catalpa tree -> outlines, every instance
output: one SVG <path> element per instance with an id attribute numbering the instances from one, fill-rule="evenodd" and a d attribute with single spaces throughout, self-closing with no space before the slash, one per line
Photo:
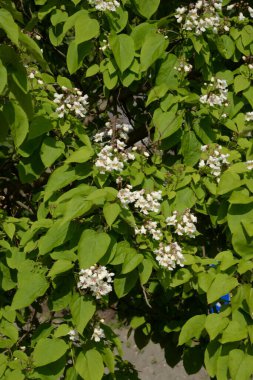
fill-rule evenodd
<path id="1" fill-rule="evenodd" d="M 0 145 L 0 283 L 0 378 L 8 380 L 40 379 L 45 380 L 64 380 L 137 379 L 138 375 L 131 364 L 123 360 L 120 339 L 103 317 L 105 309 L 112 308 L 120 320 L 133 330 L 137 346 L 142 349 L 151 340 L 161 345 L 169 366 L 175 366 L 181 359 L 188 374 L 194 374 L 203 366 L 212 379 L 250 380 L 253 370 L 253 293 L 251 288 L 253 263 L 253 151 L 252 138 L 253 116 L 253 5 L 243 1 L 217 0 L 182 1 L 150 0 L 0 0 Z"/>

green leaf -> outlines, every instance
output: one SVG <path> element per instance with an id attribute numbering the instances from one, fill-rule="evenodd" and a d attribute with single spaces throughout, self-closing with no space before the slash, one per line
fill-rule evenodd
<path id="1" fill-rule="evenodd" d="M 181 115 L 176 114 L 176 112 L 171 111 L 167 112 L 163 112 L 159 107 L 154 113 L 153 120 L 156 128 L 155 130 L 154 141 L 157 141 L 162 140 L 172 135 L 173 134 L 181 127 L 183 119 Z"/>
<path id="2" fill-rule="evenodd" d="M 187 131 L 189 132 L 185 132 L 182 138 L 182 141 L 181 150 L 184 157 L 184 161 L 186 165 L 193 166 L 199 161 L 200 157 L 200 149 L 201 145 L 194 132 L 192 131 Z"/>
<path id="3" fill-rule="evenodd" d="M 10 102 L 5 105 L 3 109 L 4 111 L 4 116 L 6 119 L 9 125 L 14 142 L 16 148 L 18 148 L 24 141 L 28 133 L 29 127 L 27 116 L 23 109 L 17 104 L 13 102 Z"/>
<path id="4" fill-rule="evenodd" d="M 159 6 L 160 2 L 160 0 L 134 0 L 134 3 L 138 12 L 143 16 L 148 19 L 156 12 Z"/>
<path id="5" fill-rule="evenodd" d="M 35 367 L 38 367 L 43 366 L 56 361 L 64 355 L 68 349 L 68 345 L 66 344 L 64 340 L 56 338 L 57 339 L 41 338 L 35 348 L 33 354 L 33 363 Z"/>
<path id="6" fill-rule="evenodd" d="M 12 240 L 15 233 L 15 224 L 11 223 L 8 223 L 4 222 L 3 224 L 3 228 L 8 237 Z"/>
<path id="7" fill-rule="evenodd" d="M 213 313 L 214 314 L 209 314 L 206 319 L 205 326 L 205 328 L 209 334 L 210 340 L 214 340 L 227 326 L 229 322 L 229 319 L 227 318 L 222 317 L 222 315 Z"/>
<path id="8" fill-rule="evenodd" d="M 203 356 L 204 352 L 203 351 L 203 347 L 200 346 L 202 345 L 199 345 L 195 347 L 189 347 L 184 350 L 183 358 L 183 362 L 184 368 L 189 376 L 196 373 L 200 371 L 200 370 L 203 365 Z"/>
<path id="9" fill-rule="evenodd" d="M 227 59 L 230 59 L 233 55 L 235 51 L 235 44 L 232 39 L 228 36 L 227 35 L 223 35 L 217 38 L 217 47 L 222 56 Z"/>
<path id="10" fill-rule="evenodd" d="M 19 40 L 25 48 L 27 51 L 29 53 L 35 58 L 42 67 L 42 68 L 46 70 L 48 69 L 48 65 L 44 58 L 43 57 L 42 52 L 40 48 L 37 44 L 31 37 L 26 34 L 22 33 L 20 33 L 19 36 Z"/>
<path id="11" fill-rule="evenodd" d="M 5 67 L 0 60 L 0 94 L 2 94 L 7 84 L 7 71 Z"/>
<path id="12" fill-rule="evenodd" d="M 96 264 L 106 253 L 111 241 L 110 236 L 103 232 L 97 232 L 93 230 L 87 229 L 89 230 L 85 230 L 81 236 L 78 246 L 78 255 L 79 265 L 81 269 L 85 269 L 90 267 L 92 265 Z"/>
<path id="13" fill-rule="evenodd" d="M 76 361 L 75 368 L 78 373 L 81 377 L 82 379 L 87 380 L 101 380 L 103 376 L 104 372 L 103 359 L 99 352 L 94 349 L 91 349 L 85 352 L 80 352 L 78 356 Z"/>
<path id="14" fill-rule="evenodd" d="M 54 125 L 52 121 L 44 116 L 39 115 L 35 115 L 31 122 L 28 138 L 30 140 L 34 139 L 45 134 L 54 128 Z"/>
<path id="15" fill-rule="evenodd" d="M 69 331 L 70 331 L 70 327 L 66 324 L 62 323 L 64 324 L 59 325 L 59 327 L 56 327 L 58 328 L 54 330 L 54 338 L 57 338 L 68 335 Z"/>
<path id="16" fill-rule="evenodd" d="M 53 164 L 64 152 L 65 145 L 62 141 L 58 141 L 51 137 L 46 137 L 43 141 L 40 152 L 41 159 L 45 167 L 49 167 L 53 165 Z"/>
<path id="17" fill-rule="evenodd" d="M 103 360 L 108 369 L 109 369 L 110 373 L 114 373 L 115 365 L 115 356 L 111 349 L 107 347 L 104 347 L 102 353 Z"/>
<path id="18" fill-rule="evenodd" d="M 16 287 L 16 282 L 13 281 L 10 269 L 7 266 L 0 262 L 0 284 L 1 288 L 5 291 L 8 291 Z"/>
<path id="19" fill-rule="evenodd" d="M 69 261 L 65 260 L 57 260 L 53 265 L 48 274 L 49 277 L 53 278 L 60 274 L 64 273 L 64 272 L 68 271 L 73 268 L 74 264 Z"/>
<path id="20" fill-rule="evenodd" d="M 133 271 L 143 260 L 143 255 L 139 254 L 138 254 L 135 252 L 131 252 L 126 255 L 122 268 L 121 274 L 126 274 Z"/>
<path id="21" fill-rule="evenodd" d="M 110 29 L 115 31 L 117 33 L 121 32 L 125 27 L 127 25 L 128 17 L 128 12 L 122 9 L 124 8 L 120 7 L 117 7 L 116 11 L 112 12 L 106 12 L 106 15 L 109 21 L 110 27 Z"/>
<path id="22" fill-rule="evenodd" d="M 1 10 L 0 8 L 0 28 L 4 30 L 7 36 L 15 45 L 19 46 L 19 30 L 17 25 L 14 21 L 12 16 L 7 10 L 2 8 Z"/>
<path id="23" fill-rule="evenodd" d="M 199 338 L 205 326 L 206 317 L 207 316 L 203 314 L 201 315 L 197 315 L 189 319 L 183 326 L 179 336 L 179 345 L 183 345 L 194 337 Z"/>
<path id="24" fill-rule="evenodd" d="M 150 24 L 146 22 L 144 23 L 142 23 L 134 27 L 132 31 L 131 36 L 133 38 L 135 46 L 135 50 L 140 50 L 148 34 L 152 33 L 153 35 L 156 33 L 156 29 L 155 25 Z"/>
<path id="25" fill-rule="evenodd" d="M 208 373 L 211 377 L 215 377 L 215 376 L 217 372 L 217 363 L 220 356 L 222 347 L 219 342 L 215 341 L 211 341 L 207 346 L 204 357 L 205 366 Z"/>
<path id="26" fill-rule="evenodd" d="M 134 43 L 133 38 L 125 34 L 121 34 L 119 35 L 115 35 L 110 37 L 109 40 L 110 46 L 112 50 L 114 57 L 119 68 L 122 73 L 130 66 L 133 61 L 135 52 L 134 47 Z"/>
<path id="27" fill-rule="evenodd" d="M 251 81 L 244 76 L 242 75 L 237 75 L 234 80 L 234 88 L 236 93 L 237 93 L 246 89 L 250 86 L 251 82 Z"/>
<path id="28" fill-rule="evenodd" d="M 251 25 L 247 25 L 242 29 L 241 34 L 242 38 L 242 42 L 244 46 L 245 47 L 252 43 L 253 41 L 253 27 Z"/>
<path id="29" fill-rule="evenodd" d="M 87 162 L 94 154 L 94 150 L 91 148 L 87 146 L 85 146 L 78 149 L 78 150 L 74 152 L 66 159 L 66 163 L 74 163 L 72 162 L 82 163 Z"/>
<path id="30" fill-rule="evenodd" d="M 49 179 L 45 188 L 44 201 L 46 201 L 51 197 L 53 193 L 59 190 L 68 185 L 76 180 L 84 178 L 89 174 L 89 170 L 90 170 L 87 166 L 83 167 L 76 166 L 75 168 L 71 168 L 67 165 L 63 165 L 56 169 L 51 175 Z"/>
<path id="31" fill-rule="evenodd" d="M 99 65 L 95 64 L 91 66 L 87 69 L 86 73 L 86 77 L 90 77 L 96 75 L 100 70 L 100 69 Z"/>
<path id="32" fill-rule="evenodd" d="M 253 371 L 252 356 L 247 355 L 245 352 L 239 349 L 234 349 L 229 352 L 229 371 L 232 379 L 235 380 L 249 380 L 249 379 L 253 373 Z"/>
<path id="33" fill-rule="evenodd" d="M 253 106 L 253 88 L 251 85 L 248 89 L 243 92 L 243 95 L 248 101 L 252 108 Z"/>
<path id="34" fill-rule="evenodd" d="M 166 83 L 164 83 L 158 86 L 153 87 L 150 92 L 148 96 L 148 98 L 146 104 L 147 106 L 154 101 L 159 99 L 163 97 L 167 93 L 168 89 L 168 87 Z"/>
<path id="35" fill-rule="evenodd" d="M 238 174 L 231 171 L 226 171 L 221 175 L 219 185 L 218 183 L 217 193 L 218 195 L 222 195 L 227 193 L 241 186 L 240 176 Z"/>
<path id="36" fill-rule="evenodd" d="M 22 265 L 18 274 L 18 288 L 13 298 L 12 305 L 12 309 L 20 309 L 26 307 L 30 305 L 38 298 L 44 295 L 49 285 L 43 273 L 37 272 L 31 267 L 23 266 Z M 34 272 L 31 271 L 34 270 Z"/>
<path id="37" fill-rule="evenodd" d="M 141 71 L 145 71 L 157 60 L 162 56 L 168 44 L 168 40 L 164 40 L 166 39 L 161 35 L 156 34 L 158 35 L 148 35 L 145 40 L 141 50 L 140 63 L 141 61 Z"/>
<path id="38" fill-rule="evenodd" d="M 77 45 L 98 36 L 99 34 L 99 24 L 97 20 L 90 18 L 88 14 L 83 14 L 78 17 L 75 23 L 75 42 Z"/>
<path id="39" fill-rule="evenodd" d="M 74 39 L 74 41 L 71 41 L 68 47 L 67 56 L 67 67 L 69 71 L 70 75 L 76 72 L 82 65 L 83 59 L 88 55 L 91 53 L 93 46 L 91 42 L 91 41 L 84 42 L 80 44 L 77 44 Z"/>
<path id="40" fill-rule="evenodd" d="M 228 293 L 238 285 L 238 282 L 236 278 L 233 278 L 228 275 L 224 273 L 225 274 L 218 273 L 215 278 L 207 292 L 207 300 L 209 304 L 214 302 L 216 301 L 222 296 Z"/>
<path id="41" fill-rule="evenodd" d="M 156 85 L 160 85 L 165 84 L 168 86 L 168 89 L 176 89 L 178 86 L 178 79 L 177 75 L 178 73 L 176 69 L 175 68 L 177 64 L 178 60 L 177 56 L 173 54 L 168 54 L 162 63 L 157 73 L 156 80 Z"/>
<path id="42" fill-rule="evenodd" d="M 81 296 L 78 294 L 71 303 L 70 306 L 73 322 L 76 327 L 77 331 L 81 334 L 83 334 L 83 332 L 89 321 L 90 321 L 94 314 L 96 310 L 96 305 L 94 301 L 94 300 Z"/>
<path id="43" fill-rule="evenodd" d="M 142 285 L 146 284 L 150 277 L 152 273 L 153 269 L 153 265 L 151 261 L 146 259 L 145 259 L 139 264 L 138 268 L 139 272 L 140 281 Z"/>
<path id="44" fill-rule="evenodd" d="M 192 278 L 192 274 L 191 273 L 188 269 L 184 268 L 182 268 L 178 270 L 173 278 L 171 283 L 171 287 L 176 287 L 188 282 Z"/>
<path id="45" fill-rule="evenodd" d="M 107 89 L 111 90 L 116 87 L 116 86 L 118 82 L 118 78 L 117 74 L 110 74 L 108 70 L 105 70 L 103 73 L 103 80 L 105 85 Z"/>
<path id="46" fill-rule="evenodd" d="M 248 204 L 232 204 L 229 208 L 227 218 L 229 227 L 232 233 L 232 241 L 233 247 L 237 253 L 238 253 L 242 256 L 252 255 L 253 243 L 253 238 L 248 235 L 243 225 L 247 219 L 247 226 L 253 222 L 253 203 Z"/>
<path id="47" fill-rule="evenodd" d="M 60 216 L 62 215 L 62 223 L 64 223 L 72 220 L 84 215 L 86 213 L 92 209 L 93 203 L 90 201 L 84 200 L 86 199 L 82 196 L 74 196 L 71 200 L 64 202 L 61 209 L 59 205 L 60 210 L 57 211 L 60 211 L 59 217 Z"/>
<path id="48" fill-rule="evenodd" d="M 57 220 L 44 236 L 40 238 L 38 245 L 40 255 L 44 255 L 50 252 L 56 247 L 60 245 L 65 241 L 69 228 L 69 222 L 65 222 L 64 224 L 62 220 Z"/>
<path id="49" fill-rule="evenodd" d="M 114 222 L 117 218 L 120 213 L 121 209 L 121 207 L 116 203 L 108 203 L 104 205 L 103 212 L 105 219 L 108 225 L 109 226 L 111 227 Z"/>
<path id="50" fill-rule="evenodd" d="M 121 298 L 128 294 L 135 285 L 138 279 L 138 273 L 137 271 L 133 271 L 128 274 L 119 276 L 114 279 L 114 289 L 116 294 L 118 298 Z"/>
<path id="51" fill-rule="evenodd" d="M 226 329 L 224 331 L 221 340 L 220 340 L 222 344 L 228 343 L 231 342 L 239 341 L 244 339 L 248 337 L 247 327 L 242 325 L 242 324 L 237 321 L 230 321 L 230 322 Z"/>

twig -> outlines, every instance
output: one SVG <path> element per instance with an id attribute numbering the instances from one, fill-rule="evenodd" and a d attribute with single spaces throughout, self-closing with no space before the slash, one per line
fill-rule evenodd
<path id="1" fill-rule="evenodd" d="M 152 307 L 149 302 L 147 296 L 146 291 L 143 285 L 141 285 L 143 293 L 145 300 L 146 303 L 148 307 L 152 309 Z"/>

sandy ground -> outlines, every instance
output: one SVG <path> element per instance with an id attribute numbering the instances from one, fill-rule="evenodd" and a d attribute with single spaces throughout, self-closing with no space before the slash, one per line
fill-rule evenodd
<path id="1" fill-rule="evenodd" d="M 158 344 L 151 342 L 141 351 L 136 347 L 132 334 L 128 340 L 127 335 L 128 329 L 121 328 L 118 332 L 122 340 L 124 353 L 125 353 L 124 358 L 125 359 L 134 364 L 139 373 L 139 380 L 187 380 L 185 379 L 193 380 L 210 380 L 210 378 L 207 374 L 203 369 L 196 374 L 192 375 L 188 375 L 185 371 L 182 363 L 179 364 L 172 368 L 168 366 L 164 357 L 164 353 Z"/>

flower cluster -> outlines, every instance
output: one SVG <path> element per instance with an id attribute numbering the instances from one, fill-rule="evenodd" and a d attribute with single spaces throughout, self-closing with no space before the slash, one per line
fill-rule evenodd
<path id="1" fill-rule="evenodd" d="M 136 235 L 140 234 L 145 235 L 148 233 L 151 235 L 154 240 L 161 240 L 163 236 L 163 235 L 160 229 L 157 228 L 157 223 L 158 222 L 149 220 L 143 225 L 139 228 L 136 227 L 135 229 L 135 233 Z"/>
<path id="2" fill-rule="evenodd" d="M 98 325 L 97 324 L 94 328 L 94 329 L 91 339 L 95 341 L 96 342 L 100 342 L 102 338 L 103 340 L 105 337 L 104 330 Z"/>
<path id="3" fill-rule="evenodd" d="M 116 11 L 120 4 L 117 0 L 88 0 L 90 5 L 94 6 L 97 10 L 102 11 Z"/>
<path id="4" fill-rule="evenodd" d="M 161 266 L 169 270 L 171 270 L 175 269 L 176 265 L 178 265 L 182 267 L 184 266 L 184 256 L 183 256 L 181 247 L 175 242 L 173 242 L 168 245 L 163 244 L 165 243 L 160 243 L 158 249 L 154 251 L 155 255 L 156 255 L 156 259 Z"/>
<path id="5" fill-rule="evenodd" d="M 39 85 L 43 85 L 44 83 L 44 82 L 41 78 L 39 72 L 36 70 L 35 69 L 31 70 L 28 74 L 28 78 L 33 80 L 34 79 L 36 80 Z"/>
<path id="6" fill-rule="evenodd" d="M 83 95 L 82 91 L 76 88 L 71 89 L 64 86 L 61 87 L 63 93 L 54 93 L 54 103 L 59 106 L 56 109 L 59 118 L 62 118 L 70 113 L 77 117 L 83 118 L 86 116 L 88 103 L 87 98 L 88 100 L 88 95 Z"/>
<path id="7" fill-rule="evenodd" d="M 238 3 L 234 3 L 227 6 L 227 10 L 230 11 L 235 8 L 240 9 L 241 11 L 242 7 L 242 2 L 236 2 Z M 244 16 L 243 12 L 239 12 L 238 19 L 240 21 L 244 21 L 246 17 Z M 249 15 L 252 19 L 253 17 L 253 8 L 252 8 L 249 6 L 248 5 L 247 9 L 249 13 Z M 245 11 L 246 9 L 246 8 L 244 9 Z"/>
<path id="8" fill-rule="evenodd" d="M 162 199 L 162 192 L 160 191 L 155 191 L 148 193 L 143 189 L 138 191 L 130 191 L 132 190 L 132 186 L 127 184 L 126 188 L 122 189 L 118 192 L 118 197 L 121 201 L 122 205 L 126 207 L 129 204 L 134 203 L 134 207 L 138 209 L 139 209 L 139 211 L 145 215 L 147 215 L 151 212 L 153 212 L 158 213 L 160 209 L 160 202 Z"/>
<path id="9" fill-rule="evenodd" d="M 215 79 L 213 76 L 211 79 L 211 83 L 209 84 L 210 90 L 207 94 L 201 96 L 199 101 L 203 104 L 207 104 L 212 107 L 217 106 L 228 105 L 227 100 L 228 86 L 226 80 L 219 79 Z"/>
<path id="10" fill-rule="evenodd" d="M 180 61 L 178 66 L 174 67 L 178 72 L 188 73 L 192 71 L 193 66 L 184 60 L 182 60 Z"/>
<path id="11" fill-rule="evenodd" d="M 211 170 L 211 174 L 215 176 L 217 178 L 217 182 L 219 182 L 219 177 L 220 177 L 223 165 L 227 165 L 229 164 L 227 160 L 227 158 L 231 155 L 227 154 L 224 154 L 221 152 L 222 148 L 221 146 L 217 146 L 215 149 L 211 149 L 208 145 L 205 145 L 201 147 L 202 152 L 208 152 L 209 154 L 207 159 L 206 160 L 202 159 L 199 163 L 199 168 L 210 168 Z"/>
<path id="12" fill-rule="evenodd" d="M 247 112 L 245 115 L 245 120 L 248 122 L 253 121 L 253 112 Z"/>
<path id="13" fill-rule="evenodd" d="M 77 331 L 73 329 L 71 329 L 68 334 L 69 336 L 69 340 L 75 343 L 79 342 L 79 335 Z"/>
<path id="14" fill-rule="evenodd" d="M 190 213 L 190 209 L 186 209 L 184 213 L 180 215 L 178 211 L 174 211 L 172 216 L 167 218 L 166 221 L 169 226 L 174 226 L 176 234 L 181 235 L 179 236 L 186 235 L 191 238 L 195 238 L 197 232 L 196 228 L 195 223 L 197 223 L 197 218 L 194 214 Z"/>
<path id="15" fill-rule="evenodd" d="M 96 299 L 100 299 L 112 291 L 112 287 L 111 284 L 113 281 L 112 277 L 115 275 L 112 273 L 108 272 L 105 266 L 94 265 L 87 269 L 82 269 L 79 273 L 79 281 L 77 285 L 79 289 L 84 290 L 89 289 L 96 298 Z"/>
<path id="16" fill-rule="evenodd" d="M 128 138 L 128 133 L 132 127 L 127 124 L 116 124 L 114 128 L 111 127 L 111 123 L 109 121 L 106 125 L 106 130 L 98 133 L 94 137 L 94 141 L 98 143 L 103 143 L 105 139 L 111 138 L 111 142 L 104 146 L 98 154 L 97 161 L 96 159 L 95 165 L 100 171 L 101 174 L 105 174 L 107 172 L 114 172 L 112 171 L 121 172 L 124 168 L 125 164 L 129 161 L 135 159 L 135 155 L 130 151 L 126 150 L 126 142 Z"/>
<path id="17" fill-rule="evenodd" d="M 99 46 L 99 50 L 103 51 L 103 52 L 107 50 L 108 49 L 110 49 L 110 46 L 108 40 L 104 39 L 103 39 L 100 48 Z"/>
<path id="18" fill-rule="evenodd" d="M 98 143 L 103 143 L 105 139 L 106 140 L 117 137 L 117 138 L 122 139 L 125 143 L 128 139 L 128 133 L 132 130 L 132 126 L 128 124 L 124 123 L 116 123 L 115 126 L 112 126 L 111 122 L 107 122 L 106 124 L 105 122 L 105 128 L 106 129 L 101 132 L 96 133 L 94 136 L 94 141 Z"/>
<path id="19" fill-rule="evenodd" d="M 214 31 L 212 32 L 217 33 L 220 26 L 221 22 L 219 15 L 217 11 L 221 10 L 222 6 L 222 0 L 198 0 L 195 5 L 191 4 L 188 8 L 183 6 L 176 9 L 176 12 L 175 16 L 178 23 L 182 23 L 182 28 L 187 31 L 190 31 L 197 35 L 200 35 L 205 32 L 209 30 Z"/>

